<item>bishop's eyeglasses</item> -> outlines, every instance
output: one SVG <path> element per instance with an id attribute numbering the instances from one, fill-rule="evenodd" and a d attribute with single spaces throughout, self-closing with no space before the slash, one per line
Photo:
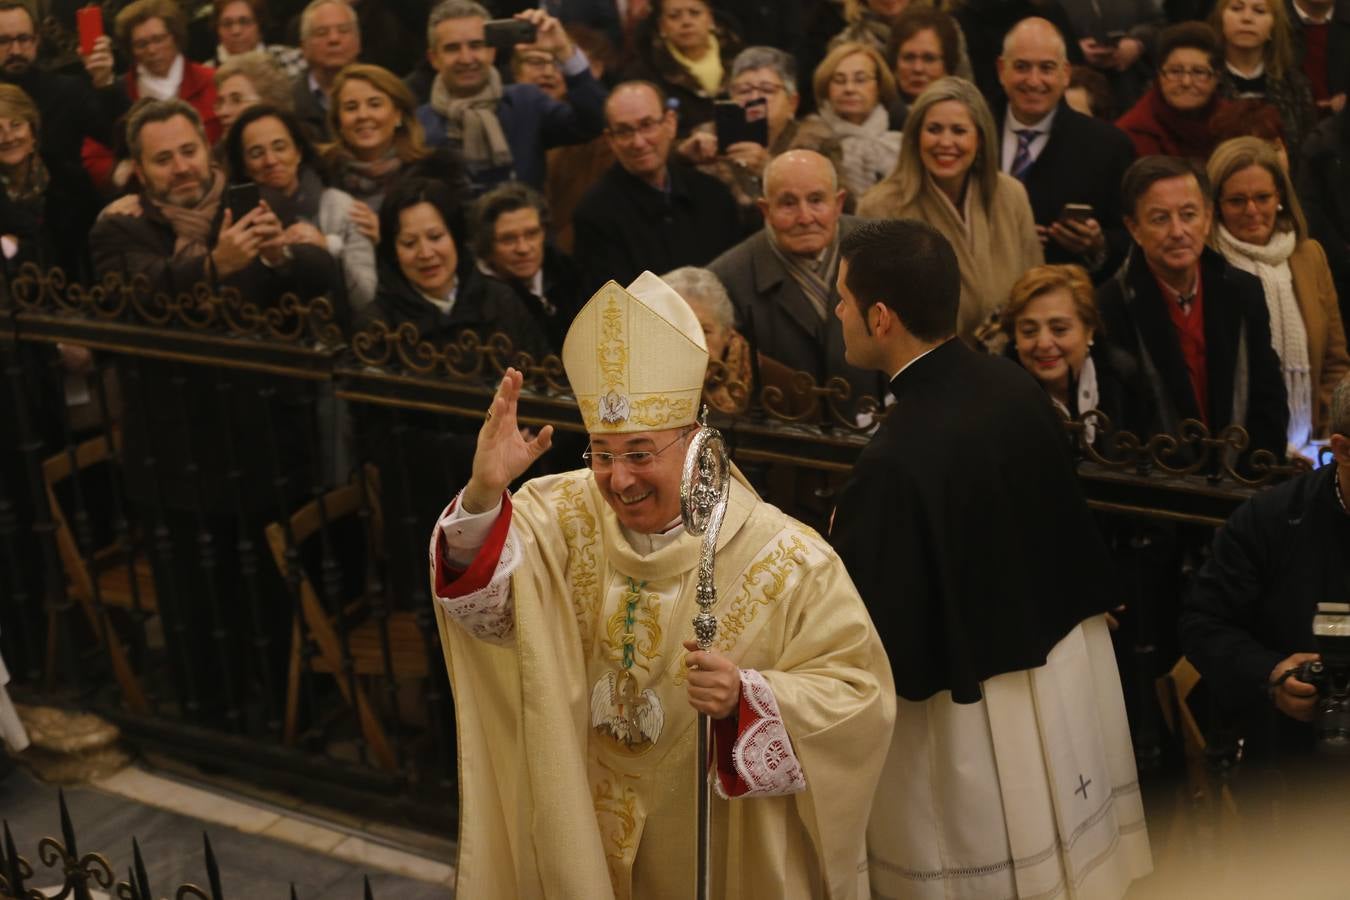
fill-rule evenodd
<path id="1" fill-rule="evenodd" d="M 588 450 L 580 454 L 586 465 L 596 471 L 610 471 L 616 462 L 620 461 L 630 470 L 642 470 L 650 467 L 658 456 L 679 442 L 695 429 L 690 428 L 683 431 L 673 440 L 659 450 L 642 450 L 619 453 L 596 450 Z"/>

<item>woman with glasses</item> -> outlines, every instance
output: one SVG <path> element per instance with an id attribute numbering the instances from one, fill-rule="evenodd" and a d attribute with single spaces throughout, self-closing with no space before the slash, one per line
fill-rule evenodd
<path id="1" fill-rule="evenodd" d="M 667 94 L 669 105 L 677 112 L 679 136 L 684 137 L 696 126 L 712 119 L 716 97 L 724 91 L 732 62 L 742 45 L 740 38 L 724 23 L 719 21 L 710 0 L 652 0 L 650 16 L 642 23 L 637 40 L 639 59 L 626 73 L 625 80 L 642 79 L 658 84 Z"/>
<path id="2" fill-rule="evenodd" d="M 262 29 L 266 11 L 264 0 L 226 0 L 214 4 L 214 23 L 218 41 L 215 56 L 211 63 L 224 64 L 241 55 L 256 52 L 269 54 L 289 80 L 305 75 L 307 64 L 299 48 L 282 45 L 266 45 L 263 40 Z"/>
<path id="3" fill-rule="evenodd" d="M 293 110 L 293 97 L 292 84 L 274 58 L 267 53 L 255 51 L 231 57 L 217 68 L 214 75 L 217 92 L 215 108 L 223 132 L 228 132 L 235 121 L 245 110 L 260 104 L 287 111 Z"/>
<path id="4" fill-rule="evenodd" d="M 1316 124 L 1316 111 L 1310 83 L 1296 62 L 1288 10 L 1284 0 L 1219 0 L 1208 21 L 1220 36 L 1224 61 L 1218 77 L 1218 94 L 1227 98 L 1262 100 L 1279 110 L 1284 136 L 1293 158 L 1298 159 L 1298 147 Z"/>
<path id="5" fill-rule="evenodd" d="M 209 143 L 215 144 L 222 132 L 215 110 L 216 90 L 212 69 L 189 60 L 182 54 L 187 42 L 187 21 L 178 4 L 172 0 L 137 0 L 117 13 L 113 29 L 126 57 L 133 60 L 135 66 L 124 75 L 124 90 L 133 103 L 143 97 L 166 99 L 176 97 L 189 103 L 201 117 Z M 131 174 L 130 160 L 115 158 L 113 149 L 87 138 L 83 149 L 84 165 L 97 185 L 103 189 L 124 187 Z"/>
<path id="6" fill-rule="evenodd" d="M 937 229 L 954 247 L 961 274 L 961 297 L 957 324 L 958 334 L 969 343 L 978 345 L 986 334 L 992 333 L 993 317 L 1006 301 L 1014 282 L 1029 268 L 1045 262 L 1025 188 L 1017 179 L 999 171 L 998 132 L 984 98 L 970 81 L 946 76 L 930 85 L 914 102 L 895 170 L 865 195 L 859 203 L 858 215 L 870 218 L 907 218 L 921 220 Z"/>
<path id="7" fill-rule="evenodd" d="M 839 171 L 840 184 L 857 199 L 892 171 L 900 154 L 901 134 L 890 127 L 889 107 L 899 98 L 893 77 L 879 51 L 860 43 L 843 43 L 831 50 L 814 72 L 813 85 L 818 111 L 810 120 L 823 122 L 841 144 L 842 164 Z"/>
<path id="8" fill-rule="evenodd" d="M 959 53 L 960 32 L 954 19 L 946 13 L 936 9 L 917 7 L 905 12 L 896 22 L 885 50 L 885 56 L 894 73 L 899 94 L 906 103 L 912 103 L 932 81 L 954 73 Z M 903 126 L 903 117 L 898 121 L 892 114 L 892 126 L 898 129 Z"/>
<path id="9" fill-rule="evenodd" d="M 1138 156 L 1165 155 L 1189 158 L 1201 161 L 1207 159 L 1215 144 L 1211 129 L 1211 119 L 1227 104 L 1217 93 L 1217 74 L 1220 58 L 1218 37 L 1210 26 L 1200 22 L 1185 22 L 1167 28 L 1159 38 L 1157 57 L 1160 61 L 1155 82 L 1139 101 L 1115 123 L 1132 138 Z"/>
<path id="10" fill-rule="evenodd" d="M 700 126 L 676 149 L 679 156 L 727 184 L 743 213 L 743 218 L 757 227 L 759 214 L 755 204 L 763 194 L 762 176 L 770 160 L 790 150 L 811 149 L 829 158 L 838 172 L 843 161 L 840 145 L 832 130 L 817 117 L 803 121 L 795 118 L 800 101 L 794 56 L 772 47 L 756 46 L 744 49 L 733 61 L 728 89 L 731 99 L 744 107 L 763 99 L 768 141 L 763 145 L 748 141 L 733 142 L 720 153 L 716 127 L 711 121 Z"/>
<path id="11" fill-rule="evenodd" d="M 1262 283 L 1269 313 L 1272 342 L 1282 367 L 1289 406 L 1288 453 L 1313 456 L 1308 445 L 1313 438 L 1325 437 L 1333 388 L 1350 370 L 1350 360 L 1332 276 L 1323 246 L 1308 236 L 1307 224 L 1289 176 L 1268 143 L 1252 136 L 1228 140 L 1216 149 L 1207 167 L 1215 213 L 1209 242 L 1234 266 L 1257 275 Z"/>

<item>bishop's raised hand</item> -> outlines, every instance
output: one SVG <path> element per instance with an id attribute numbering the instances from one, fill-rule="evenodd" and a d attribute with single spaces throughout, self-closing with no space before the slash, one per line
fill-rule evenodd
<path id="1" fill-rule="evenodd" d="M 517 417 L 517 408 L 524 375 L 514 368 L 508 368 L 499 385 L 479 433 L 473 461 L 472 474 L 460 500 L 466 513 L 485 512 L 493 507 L 504 490 L 525 472 L 551 445 L 553 430 L 551 425 L 545 425 L 531 441 L 521 433 Z"/>

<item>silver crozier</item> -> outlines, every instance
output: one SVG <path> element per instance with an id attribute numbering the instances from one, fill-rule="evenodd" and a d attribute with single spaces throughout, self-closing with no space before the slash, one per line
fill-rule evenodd
<path id="1" fill-rule="evenodd" d="M 727 505 L 730 480 L 730 466 L 725 443 L 719 431 L 707 425 L 707 409 L 705 405 L 700 416 L 700 427 L 691 442 L 684 461 L 680 489 L 681 511 L 684 528 L 692 535 L 702 536 L 696 599 L 699 611 L 692 621 L 696 642 L 700 650 L 710 650 L 716 638 L 718 623 L 712 611 L 716 602 L 714 571 L 716 543 Z M 696 897 L 700 900 L 710 900 L 711 786 L 709 775 L 709 750 L 711 743 L 711 722 L 707 714 L 699 712 L 697 722 L 696 767 L 698 780 L 697 805 L 698 832 Z"/>

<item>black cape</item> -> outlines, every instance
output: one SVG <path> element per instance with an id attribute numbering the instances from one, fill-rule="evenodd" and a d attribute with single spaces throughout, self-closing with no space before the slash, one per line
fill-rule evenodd
<path id="1" fill-rule="evenodd" d="M 1109 556 L 1082 497 L 1062 428 L 1047 398 L 1031 376 L 1010 360 L 977 354 L 953 338 L 913 363 L 891 382 L 896 403 L 860 457 L 838 500 L 830 539 L 863 597 L 889 654 L 898 695 L 916 702 L 948 689 L 956 703 L 977 702 L 982 696 L 980 682 L 995 675 L 1044 665 L 1048 651 L 1081 621 L 1119 605 L 1121 596 Z"/>

